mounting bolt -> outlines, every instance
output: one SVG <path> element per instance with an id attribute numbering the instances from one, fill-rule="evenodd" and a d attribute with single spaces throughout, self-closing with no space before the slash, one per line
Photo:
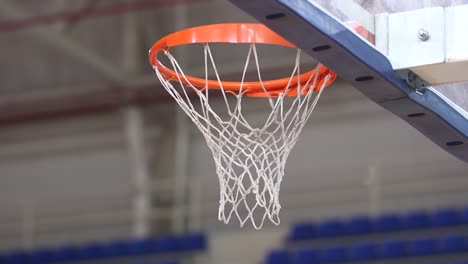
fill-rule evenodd
<path id="1" fill-rule="evenodd" d="M 425 41 L 426 41 L 430 38 L 430 34 L 428 30 L 424 28 L 422 28 L 418 30 L 418 36 L 420 40 Z"/>

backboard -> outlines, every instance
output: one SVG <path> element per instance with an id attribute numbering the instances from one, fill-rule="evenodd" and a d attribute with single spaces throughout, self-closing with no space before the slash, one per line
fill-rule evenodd
<path id="1" fill-rule="evenodd" d="M 339 77 L 349 82 L 370 99 L 407 122 L 436 144 L 460 159 L 468 162 L 468 39 L 463 32 L 468 22 L 468 0 L 416 0 L 412 1 L 392 0 L 229 0 L 236 5 L 325 65 L 337 73 Z M 357 34 L 351 27 L 359 24 L 367 34 Z"/>

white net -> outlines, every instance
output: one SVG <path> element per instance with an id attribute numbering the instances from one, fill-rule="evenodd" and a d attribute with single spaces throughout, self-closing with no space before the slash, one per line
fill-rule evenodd
<path id="1" fill-rule="evenodd" d="M 324 82 L 319 82 L 317 74 L 311 75 L 305 84 L 299 84 L 297 95 L 287 97 L 286 94 L 293 88 L 291 84 L 294 78 L 299 78 L 300 72 L 300 62 L 301 50 L 297 50 L 294 68 L 290 76 L 290 81 L 279 96 L 268 96 L 254 100 L 268 100 L 270 114 L 260 126 L 253 126 L 244 117 L 242 109 L 242 100 L 246 95 L 243 86 L 251 57 L 255 60 L 257 79 L 262 82 L 260 67 L 255 44 L 250 44 L 238 91 L 232 92 L 224 89 L 208 43 L 204 45 L 205 78 L 208 85 L 208 72 L 210 67 L 213 69 L 220 87 L 221 96 L 226 108 L 227 116 L 222 116 L 214 110 L 210 104 L 209 88 L 196 86 L 191 83 L 184 73 L 174 56 L 168 51 L 163 52 L 170 62 L 173 71 L 177 73 L 178 79 L 169 78 L 163 74 L 155 67 L 156 74 L 164 87 L 201 131 L 213 155 L 220 186 L 219 220 L 228 223 L 233 216 L 238 218 L 242 227 L 249 220 L 256 229 L 261 228 L 267 218 L 276 225 L 280 223 L 279 214 L 281 207 L 279 201 L 280 186 L 284 175 L 286 161 L 293 147 L 297 141 L 300 133 L 314 109 L 323 90 L 331 75 L 326 76 Z M 264 92 L 268 93 L 262 84 Z"/>

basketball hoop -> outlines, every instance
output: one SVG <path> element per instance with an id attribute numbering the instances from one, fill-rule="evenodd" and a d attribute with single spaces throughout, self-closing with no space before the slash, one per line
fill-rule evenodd
<path id="1" fill-rule="evenodd" d="M 238 218 L 242 227 L 249 220 L 257 230 L 262 227 L 266 218 L 275 224 L 280 224 L 279 213 L 281 207 L 279 201 L 279 192 L 287 158 L 298 139 L 300 133 L 315 107 L 325 87 L 332 83 L 337 75 L 320 63 L 316 68 L 300 74 L 300 61 L 301 51 L 292 44 L 261 24 L 240 23 L 238 24 L 217 24 L 190 28 L 168 35 L 155 43 L 149 53 L 149 59 L 162 85 L 201 131 L 213 155 L 220 186 L 220 203 L 218 216 L 219 220 L 227 224 L 233 215 Z M 271 80 L 262 80 L 256 44 L 264 44 L 282 46 L 297 49 L 293 71 L 289 77 Z M 210 47 L 214 43 L 241 43 L 250 45 L 243 70 L 240 82 L 221 81 Z M 203 45 L 205 77 L 201 78 L 187 75 L 170 51 L 173 47 L 186 44 L 198 44 Z M 245 95 L 268 101 L 270 113 L 262 126 L 252 126 L 242 114 L 242 99 Z M 226 107 L 228 117 L 223 119 L 210 105 L 209 94 L 210 89 L 219 91 Z M 252 56 L 255 63 L 258 81 L 246 81 L 245 78 Z M 170 62 L 170 68 L 162 64 L 158 58 L 158 54 L 164 54 Z M 216 79 L 208 79 L 208 67 L 213 67 Z M 285 98 L 290 99 L 290 105 L 285 104 Z"/>

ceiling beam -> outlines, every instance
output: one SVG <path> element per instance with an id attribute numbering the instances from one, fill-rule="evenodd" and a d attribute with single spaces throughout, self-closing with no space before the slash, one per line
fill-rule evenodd
<path id="1" fill-rule="evenodd" d="M 98 54 L 82 46 L 74 40 L 69 37 L 63 35 L 52 31 L 50 29 L 33 27 L 27 32 L 34 35 L 35 37 L 40 38 L 45 41 L 50 45 L 65 52 L 77 60 L 93 68 L 97 72 L 101 74 L 116 84 L 126 84 L 127 82 L 126 74 L 118 68 L 118 65 L 114 65 Z M 4 12 L 10 16 L 21 17 L 27 17 L 32 15 L 30 12 L 6 0 L 0 0 L 0 12 Z"/>
<path id="2" fill-rule="evenodd" d="M 87 19 L 110 16 L 114 16 L 132 12 L 153 10 L 159 8 L 181 4 L 186 4 L 205 1 L 207 0 L 141 0 L 118 3 L 114 3 L 105 5 L 93 6 L 97 0 L 89 0 L 86 7 L 84 8 L 73 10 L 67 10 L 44 15 L 33 16 L 29 16 L 23 19 L 11 20 L 6 20 L 0 21 L 0 32 L 8 32 L 42 26 L 65 22 L 79 22 Z M 72 1 L 61 1 L 58 3 L 69 3 Z"/>

